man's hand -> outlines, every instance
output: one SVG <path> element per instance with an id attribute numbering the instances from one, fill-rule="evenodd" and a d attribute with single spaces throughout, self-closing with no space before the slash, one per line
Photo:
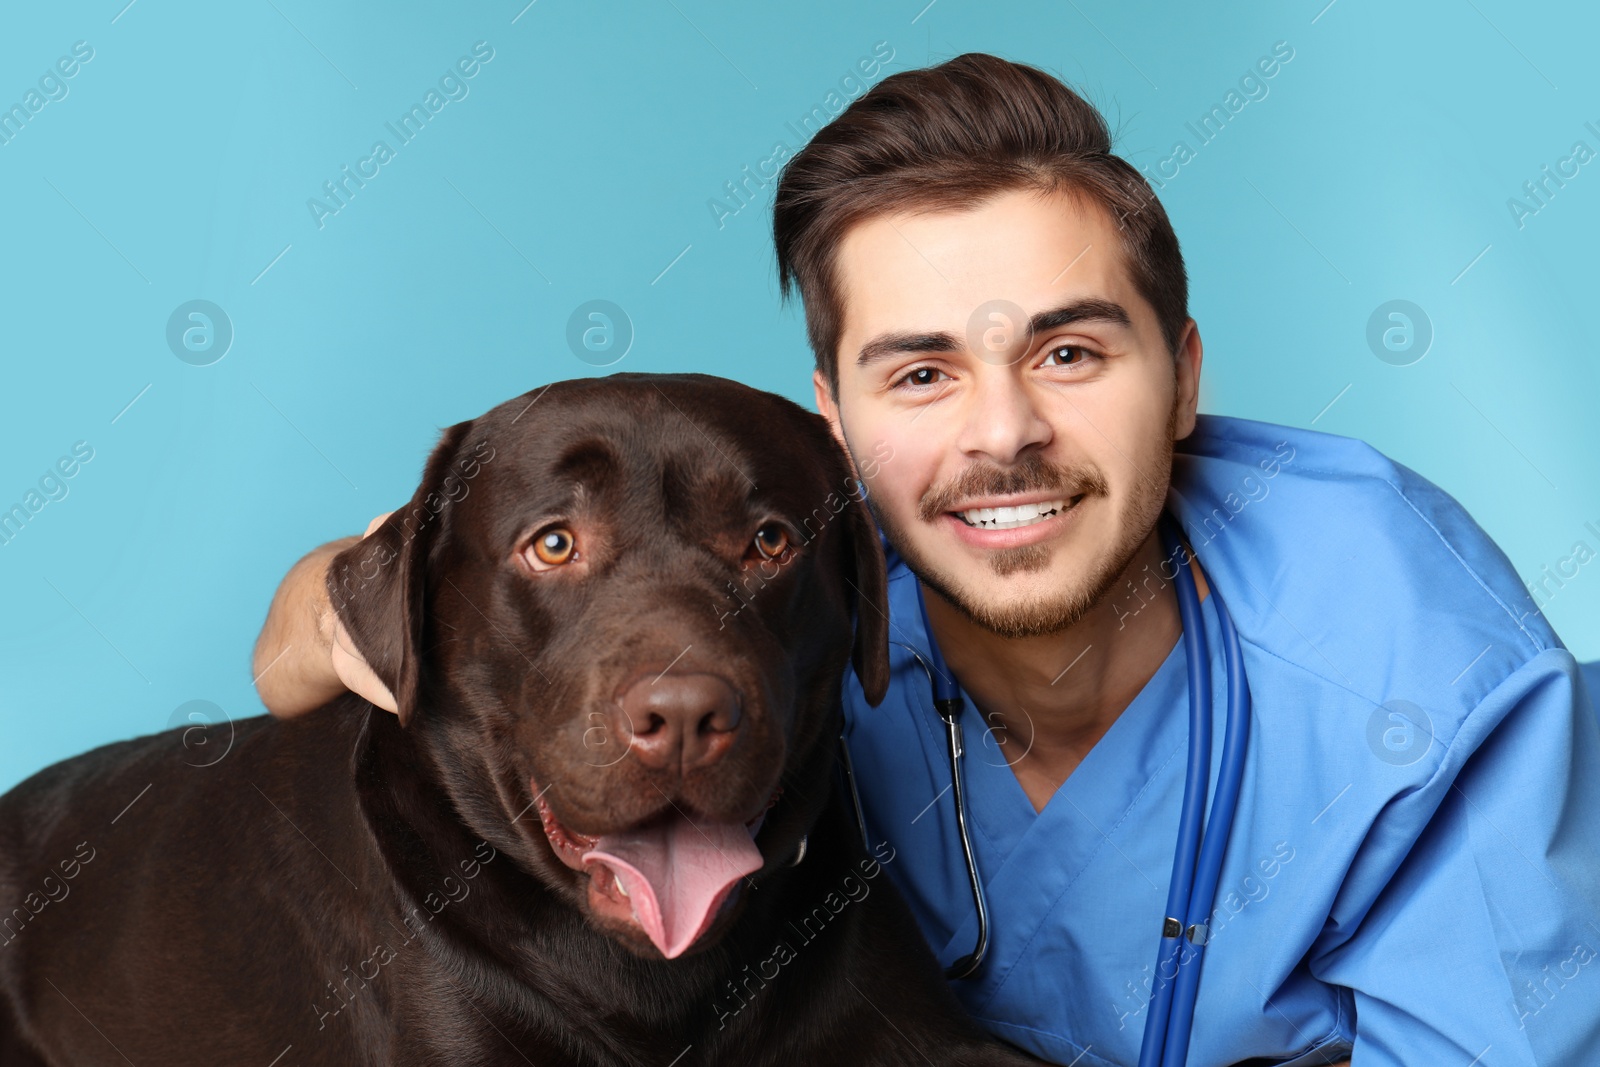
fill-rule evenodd
<path id="1" fill-rule="evenodd" d="M 361 656 L 328 599 L 325 581 L 328 566 L 333 556 L 361 539 L 350 537 L 325 544 L 307 554 L 291 568 L 274 597 L 254 651 L 253 668 L 257 690 L 264 705 L 275 717 L 288 718 L 313 710 L 349 689 L 373 704 L 392 712 L 398 710 L 394 697 Z M 371 521 L 362 537 L 370 535 L 392 513 L 384 513 Z"/>

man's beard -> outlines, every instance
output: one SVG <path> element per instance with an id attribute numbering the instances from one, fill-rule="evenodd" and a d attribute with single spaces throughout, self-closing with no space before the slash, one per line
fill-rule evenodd
<path id="1" fill-rule="evenodd" d="M 1151 532 L 1163 506 L 1170 478 L 1178 407 L 1175 400 L 1160 454 L 1150 471 L 1142 472 L 1132 490 L 1124 530 L 1114 545 L 1080 581 L 1059 592 L 1002 604 L 987 603 L 961 590 L 954 578 L 925 558 L 868 493 L 867 503 L 881 530 L 915 576 L 976 625 L 1006 639 L 1058 634 L 1077 624 L 1115 586 Z M 1109 500 L 1109 487 L 1100 472 L 1091 468 L 1080 472 L 1056 465 L 1032 451 L 1012 467 L 971 466 L 947 484 L 930 488 L 918 503 L 918 518 L 927 524 L 935 521 L 955 503 L 978 496 L 1054 491 L 1065 501 L 1081 493 L 1080 508 L 1096 497 Z M 1043 543 L 988 551 L 989 570 L 997 577 L 1047 569 L 1053 557 L 1053 548 Z"/>

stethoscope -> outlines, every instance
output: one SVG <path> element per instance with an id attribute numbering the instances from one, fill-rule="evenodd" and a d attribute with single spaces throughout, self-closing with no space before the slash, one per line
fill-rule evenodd
<path id="1" fill-rule="evenodd" d="M 1187 655 L 1190 722 L 1187 769 L 1172 876 L 1160 938 L 1156 974 L 1143 1037 L 1139 1067 L 1181 1067 L 1186 1060 L 1208 927 L 1244 773 L 1251 703 L 1237 632 L 1214 582 L 1209 586 L 1223 639 L 1228 681 L 1228 714 L 1216 795 L 1202 836 L 1201 827 L 1208 787 L 1212 723 L 1209 698 L 1211 691 L 1209 655 L 1197 589 L 1173 520 L 1163 511 L 1157 528 L 1168 559 L 1185 561 L 1176 567 L 1175 583 Z M 965 701 L 936 644 L 919 588 L 918 603 L 928 643 L 926 655 L 902 643 L 929 677 L 935 709 L 945 726 L 956 823 L 976 916 L 976 939 L 973 949 L 945 969 L 947 979 L 971 978 L 979 969 L 988 949 L 988 909 L 969 834 L 962 769 L 963 747 L 960 720 Z M 847 746 L 841 744 L 844 774 L 864 842 L 868 840 Z"/>

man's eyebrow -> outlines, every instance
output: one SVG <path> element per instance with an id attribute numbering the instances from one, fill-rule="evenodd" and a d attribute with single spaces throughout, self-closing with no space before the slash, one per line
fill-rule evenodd
<path id="1" fill-rule="evenodd" d="M 1036 314 L 1029 321 L 1030 337 L 1077 322 L 1101 321 L 1125 328 L 1131 327 L 1131 317 L 1123 306 L 1113 301 L 1095 298 L 1071 302 Z M 953 352 L 961 350 L 965 342 L 948 332 L 915 333 L 885 333 L 862 345 L 857 360 L 858 367 L 864 367 L 898 354 L 920 352 Z"/>
<path id="2" fill-rule="evenodd" d="M 893 333 L 881 335 L 869 341 L 861 348 L 857 361 L 858 367 L 864 367 L 897 354 L 917 352 L 957 352 L 961 346 L 959 341 L 951 334 L 943 332 L 929 333 Z"/>
<path id="3" fill-rule="evenodd" d="M 1081 321 L 1096 321 L 1105 322 L 1125 328 L 1131 328 L 1131 317 L 1123 306 L 1114 301 L 1092 298 L 1073 302 L 1034 315 L 1030 321 L 1029 328 L 1032 336 Z"/>

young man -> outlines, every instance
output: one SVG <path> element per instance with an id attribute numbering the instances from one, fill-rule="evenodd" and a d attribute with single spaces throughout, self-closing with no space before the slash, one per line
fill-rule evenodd
<path id="1" fill-rule="evenodd" d="M 855 458 L 889 551 L 892 688 L 877 709 L 846 678 L 846 728 L 869 835 L 895 845 L 891 874 L 947 967 L 972 952 L 979 935 L 956 815 L 945 732 L 924 667 L 936 645 L 965 698 L 962 775 L 973 858 L 990 910 L 983 962 L 952 988 L 989 1029 L 1055 1063 L 1134 1064 L 1153 995 L 1177 984 L 1157 963 L 1188 763 L 1189 688 L 1176 582 L 1187 567 L 1200 597 L 1214 735 L 1205 800 L 1216 796 L 1229 697 L 1223 608 L 1236 629 L 1252 711 L 1238 804 L 1207 929 L 1189 1063 L 1573 1064 L 1600 1040 L 1600 774 L 1600 737 L 1579 666 L 1532 604 L 1506 558 L 1447 494 L 1354 439 L 1196 413 L 1202 342 L 1187 309 L 1183 259 L 1165 213 L 1136 170 L 1113 155 L 1103 117 L 1059 82 L 1035 69 L 976 54 L 885 79 L 824 130 L 786 166 L 775 199 L 775 235 L 782 284 L 804 297 L 818 407 Z M 347 684 L 391 709 L 394 701 L 338 637 L 319 578 L 343 541 L 307 556 L 283 583 L 256 652 L 262 698 L 276 715 L 308 710 Z M 1165 513 L 1186 539 L 1168 556 L 1156 530 Z"/>

